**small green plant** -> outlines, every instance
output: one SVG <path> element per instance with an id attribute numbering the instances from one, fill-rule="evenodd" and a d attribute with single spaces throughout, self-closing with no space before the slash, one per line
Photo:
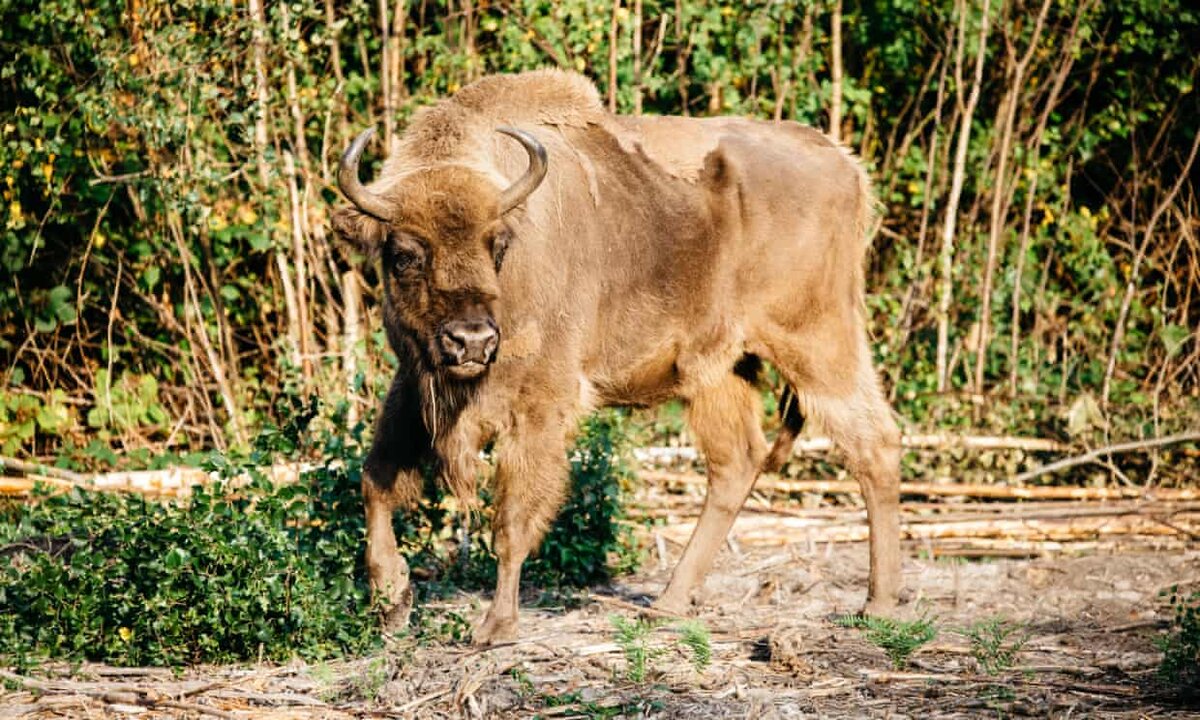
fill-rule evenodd
<path id="1" fill-rule="evenodd" d="M 518 695 L 522 698 L 527 698 L 532 697 L 535 693 L 535 687 L 530 677 L 528 672 L 523 665 L 517 665 L 510 669 L 509 674 L 517 686 Z"/>
<path id="2" fill-rule="evenodd" d="M 972 624 L 960 632 L 969 640 L 973 657 L 981 670 L 987 675 L 995 675 L 1012 667 L 1017 656 L 1023 649 L 1029 638 L 1025 625 L 1008 621 L 1001 617 L 993 617 Z"/>
<path id="3" fill-rule="evenodd" d="M 1187 595 L 1180 592 L 1178 587 L 1174 587 L 1165 593 L 1174 612 L 1170 632 L 1157 640 L 1157 645 L 1164 655 L 1159 668 L 1160 677 L 1177 688 L 1186 697 L 1200 695 L 1200 592 L 1193 592 Z"/>
<path id="4" fill-rule="evenodd" d="M 905 667 L 911 654 L 916 650 L 934 639 L 938 633 L 933 619 L 925 617 L 909 621 L 903 621 L 864 615 L 845 615 L 835 621 L 839 625 L 864 631 L 867 640 L 883 650 L 897 670 Z"/>
<path id="5" fill-rule="evenodd" d="M 310 665 L 307 672 L 310 679 L 317 683 L 319 687 L 316 694 L 318 698 L 325 702 L 333 702 L 338 695 L 336 674 L 330 664 L 324 660 Z"/>
<path id="6" fill-rule="evenodd" d="M 663 654 L 665 649 L 651 645 L 649 638 L 658 624 L 652 621 L 641 619 L 630 620 L 618 615 L 611 615 L 610 619 L 615 631 L 615 642 L 621 647 L 626 663 L 624 675 L 625 679 L 636 684 L 643 684 L 654 660 Z"/>
<path id="7" fill-rule="evenodd" d="M 382 655 L 369 660 L 361 672 L 353 675 L 350 680 L 351 688 L 356 698 L 370 702 L 374 702 L 379 696 L 383 688 L 391 678 L 392 672 L 388 657 Z"/>
<path id="8" fill-rule="evenodd" d="M 459 644 L 469 641 L 471 634 L 471 623 L 465 616 L 458 612 L 451 610 L 447 610 L 440 612 L 428 612 L 419 608 L 419 613 L 417 621 L 417 636 L 422 644 L 441 643 L 450 643 Z"/>
<path id="9" fill-rule="evenodd" d="M 712 656 L 711 643 L 711 634 L 705 625 L 700 620 L 688 620 L 679 624 L 676 629 L 680 632 L 679 643 L 690 652 L 691 662 L 697 673 L 703 673 L 711 663 Z"/>

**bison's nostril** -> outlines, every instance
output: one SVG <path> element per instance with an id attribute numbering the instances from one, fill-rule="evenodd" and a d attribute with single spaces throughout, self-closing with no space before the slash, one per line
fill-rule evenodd
<path id="1" fill-rule="evenodd" d="M 439 342 L 444 352 L 458 364 L 473 362 L 484 364 L 490 362 L 498 345 L 498 332 L 490 322 L 482 321 L 462 321 L 447 324 L 440 335 Z"/>

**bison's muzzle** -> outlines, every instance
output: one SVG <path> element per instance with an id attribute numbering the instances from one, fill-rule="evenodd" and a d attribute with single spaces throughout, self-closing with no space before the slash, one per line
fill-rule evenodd
<path id="1" fill-rule="evenodd" d="M 442 356 L 443 364 L 451 375 L 463 379 L 475 378 L 483 373 L 494 358 L 499 344 L 499 331 L 494 321 L 489 318 L 475 320 L 456 320 L 443 324 L 437 335 L 437 347 Z"/>

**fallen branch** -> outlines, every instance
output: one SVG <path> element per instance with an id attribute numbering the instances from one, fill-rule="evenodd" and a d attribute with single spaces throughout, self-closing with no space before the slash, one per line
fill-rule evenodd
<path id="1" fill-rule="evenodd" d="M 912 540 L 991 539 L 1038 541 L 1065 541 L 1090 540 L 1107 536 L 1191 536 L 1200 517 L 1196 510 L 1165 512 L 1174 519 L 1170 526 L 1164 524 L 1160 507 L 1150 507 L 1140 510 L 1121 509 L 1114 513 L 1046 514 L 1042 511 L 1027 518 L 959 515 L 956 519 L 940 521 L 935 518 L 928 522 L 905 522 L 901 528 L 902 538 Z M 743 545 L 768 546 L 797 543 L 862 542 L 868 538 L 868 527 L 860 518 L 829 522 L 820 519 L 742 515 L 735 523 L 732 532 Z M 696 523 L 690 521 L 660 528 L 659 532 L 668 540 L 686 540 Z"/>
<path id="2" fill-rule="evenodd" d="M 1054 439 L 1007 436 L 979 436 L 936 433 L 904 435 L 901 440 L 902 446 L 911 449 L 921 449 L 940 450 L 956 448 L 975 450 L 1019 450 L 1027 452 L 1063 452 L 1069 447 Z M 676 447 L 653 447 L 634 449 L 634 456 L 638 461 L 648 463 L 667 464 L 678 461 L 695 461 L 701 456 L 696 448 L 688 446 Z M 793 445 L 792 454 L 801 454 L 830 451 L 835 446 L 829 437 L 797 438 Z"/>
<path id="3" fill-rule="evenodd" d="M 918 483 L 902 482 L 901 495 L 955 496 L 1000 499 L 1079 500 L 1111 500 L 1144 498 L 1150 500 L 1200 500 L 1200 488 L 1167 489 L 1159 488 L 1149 491 L 1134 487 L 1066 487 L 1054 486 L 1024 487 L 1005 485 Z M 755 485 L 755 489 L 791 493 L 848 494 L 860 492 L 856 481 L 808 481 L 786 480 L 765 476 L 759 478 Z M 660 471 L 643 471 L 638 475 L 644 482 L 671 485 L 707 485 L 707 478 L 697 473 L 683 473 Z"/>
<path id="4" fill-rule="evenodd" d="M 14 472 L 23 475 L 41 476 L 45 478 L 53 478 L 75 484 L 87 484 L 89 480 L 87 476 L 64 469 L 7 457 L 0 457 L 0 474 Z"/>
<path id="5" fill-rule="evenodd" d="M 0 669 L 0 677 L 27 689 L 32 689 L 44 694 L 67 693 L 75 695 L 84 695 L 108 704 L 127 705 L 148 708 L 168 708 L 210 715 L 228 720 L 238 720 L 238 716 L 230 712 L 197 703 L 174 699 L 157 697 L 160 693 L 149 689 L 134 687 L 115 689 L 98 689 L 91 683 L 79 683 L 63 680 L 45 682 L 26 677 L 7 670 Z"/>
<path id="6" fill-rule="evenodd" d="M 1012 480 L 1017 483 L 1024 482 L 1037 477 L 1080 465 L 1091 463 L 1099 459 L 1110 455 L 1150 449 L 1181 443 L 1200 441 L 1200 431 L 1192 431 L 1173 435 L 1165 437 L 1122 443 L 1096 449 L 1077 456 L 1053 462 L 1015 476 Z"/>

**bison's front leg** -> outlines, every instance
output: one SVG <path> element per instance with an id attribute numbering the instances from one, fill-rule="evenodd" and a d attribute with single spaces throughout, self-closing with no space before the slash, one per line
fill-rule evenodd
<path id="1" fill-rule="evenodd" d="M 382 612 L 384 631 L 393 632 L 406 628 L 413 603 L 408 564 L 399 552 L 392 522 L 396 507 L 414 505 L 419 498 L 423 485 L 419 467 L 422 452 L 429 447 L 429 437 L 421 420 L 417 395 L 410 376 L 401 371 L 394 379 L 379 416 L 371 449 L 364 464 L 362 483 L 366 517 L 367 545 L 365 557 L 373 598 Z"/>
<path id="2" fill-rule="evenodd" d="M 395 487 L 401 482 L 419 482 L 419 477 L 406 477 L 395 481 L 392 488 L 383 488 L 369 473 L 364 475 L 362 485 L 365 503 L 367 539 L 366 562 L 373 599 L 382 613 L 384 632 L 398 632 L 407 626 L 413 603 L 408 564 L 399 552 L 392 522 L 394 510 L 403 502 Z M 416 475 L 416 473 L 400 473 L 404 475 Z"/>
<path id="3" fill-rule="evenodd" d="M 483 620 L 475 629 L 473 639 L 479 645 L 514 639 L 517 635 L 520 573 L 522 563 L 539 544 L 563 501 L 567 478 L 566 439 L 569 419 L 561 418 L 534 425 L 527 423 L 497 443 L 496 502 L 493 523 L 493 543 L 498 563 L 497 584 L 492 604 Z"/>

